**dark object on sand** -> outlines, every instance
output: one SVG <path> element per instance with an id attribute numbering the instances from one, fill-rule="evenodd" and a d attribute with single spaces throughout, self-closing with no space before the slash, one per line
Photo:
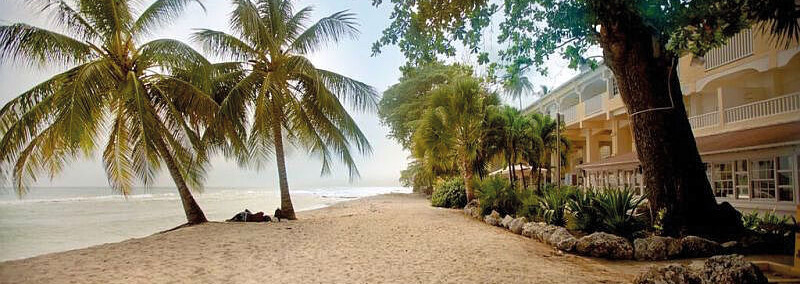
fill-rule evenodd
<path id="1" fill-rule="evenodd" d="M 247 209 L 245 211 L 238 213 L 230 219 L 226 220 L 229 222 L 269 222 L 273 220 L 269 217 L 262 212 L 258 212 L 254 214 Z"/>
<path id="2" fill-rule="evenodd" d="M 274 216 L 277 220 L 277 222 L 280 222 L 281 218 L 289 220 L 287 219 L 283 213 L 280 208 L 276 208 L 275 213 L 274 211 Z"/>

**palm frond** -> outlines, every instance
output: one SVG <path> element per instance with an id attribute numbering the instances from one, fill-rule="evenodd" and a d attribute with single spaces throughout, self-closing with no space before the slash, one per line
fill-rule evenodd
<path id="1" fill-rule="evenodd" d="M 234 60 L 244 60 L 258 58 L 259 56 L 258 52 L 246 43 L 234 36 L 224 32 L 206 29 L 201 29 L 191 35 L 192 41 L 199 43 L 202 45 L 204 51 L 213 54 Z"/>
<path id="2" fill-rule="evenodd" d="M 46 0 L 44 4 L 40 8 L 42 12 L 49 12 L 56 25 L 65 29 L 80 39 L 89 40 L 97 38 L 99 35 L 88 21 L 77 11 L 64 0 Z M 31 3 L 39 4 L 38 1 L 32 1 Z"/>
<path id="3" fill-rule="evenodd" d="M 358 24 L 355 20 L 355 14 L 351 13 L 347 10 L 343 10 L 332 14 L 319 20 L 318 22 L 312 25 L 295 39 L 291 43 L 290 49 L 295 52 L 302 54 L 313 52 L 325 46 L 326 44 L 337 43 L 346 38 L 355 39 L 359 35 Z"/>
<path id="4" fill-rule="evenodd" d="M 337 73 L 331 71 L 320 69 L 316 69 L 317 73 L 323 84 L 329 90 L 345 103 L 349 102 L 352 107 L 359 110 L 373 111 L 377 109 L 377 105 L 379 100 L 379 96 L 376 90 L 371 86 L 367 84 Z"/>
<path id="5" fill-rule="evenodd" d="M 138 63 L 142 66 L 155 67 L 160 67 L 170 71 L 177 70 L 191 70 L 194 72 L 202 72 L 202 74 L 208 74 L 209 62 L 205 57 L 186 44 L 180 41 L 171 39 L 158 39 L 143 44 L 140 48 L 140 54 L 137 59 Z"/>
<path id="6" fill-rule="evenodd" d="M 20 23 L 7 26 L 0 26 L 0 58 L 26 64 L 42 66 L 49 63 L 71 64 L 78 63 L 82 63 L 90 58 L 91 52 L 90 46 L 78 40 L 66 35 Z"/>
<path id="7" fill-rule="evenodd" d="M 128 0 L 107 0 L 103 1 L 91 0 L 77 0 L 78 9 L 85 19 L 92 23 L 92 26 L 109 41 L 121 41 L 118 35 L 129 30 L 133 22 L 132 10 Z"/>
<path id="8" fill-rule="evenodd" d="M 230 27 L 236 34 L 247 42 L 251 46 L 258 50 L 268 50 L 273 44 L 273 39 L 262 20 L 257 7 L 249 0 L 233 0 L 234 8 L 230 18 Z"/>
<path id="9" fill-rule="evenodd" d="M 146 9 L 136 20 L 133 24 L 131 33 L 137 36 L 143 36 L 148 34 L 155 28 L 168 24 L 179 16 L 190 4 L 195 3 L 201 7 L 205 12 L 205 7 L 200 0 L 157 0 Z"/>

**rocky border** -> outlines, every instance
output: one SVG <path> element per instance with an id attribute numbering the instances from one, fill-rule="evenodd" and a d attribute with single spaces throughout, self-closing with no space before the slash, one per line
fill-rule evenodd
<path id="1" fill-rule="evenodd" d="M 488 215 L 481 217 L 477 202 L 474 200 L 464 207 L 464 213 L 468 216 L 479 219 L 493 226 L 503 227 L 514 233 L 540 241 L 562 251 L 575 253 L 581 255 L 617 260 L 664 260 L 671 259 L 705 257 L 732 252 L 739 246 L 735 241 L 722 244 L 696 236 L 687 236 L 680 239 L 668 237 L 652 236 L 645 238 L 638 238 L 632 243 L 625 238 L 604 232 L 597 232 L 578 238 L 572 235 L 566 228 L 547 224 L 542 222 L 530 222 L 524 217 L 515 218 L 509 215 L 502 218 L 498 212 L 493 211 Z"/>

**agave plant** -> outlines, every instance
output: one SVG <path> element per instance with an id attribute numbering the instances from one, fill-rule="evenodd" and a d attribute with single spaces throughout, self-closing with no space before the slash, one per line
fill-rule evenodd
<path id="1" fill-rule="evenodd" d="M 220 104 L 220 112 L 214 125 L 216 135 L 207 136 L 210 144 L 217 145 L 224 139 L 238 156 L 248 155 L 241 160 L 259 163 L 274 157 L 277 165 L 281 198 L 281 209 L 287 219 L 296 219 L 289 191 L 284 142 L 290 142 L 322 158 L 322 174 L 330 173 L 332 162 L 337 159 L 342 161 L 347 168 L 351 178 L 358 177 L 358 171 L 351 153 L 352 146 L 362 154 L 370 154 L 371 148 L 366 138 L 342 104 L 347 101 L 355 108 L 361 110 L 373 110 L 377 108 L 378 93 L 371 86 L 332 71 L 317 68 L 306 56 L 329 44 L 356 37 L 358 32 L 354 14 L 347 11 L 337 12 L 308 25 L 312 10 L 309 6 L 296 11 L 289 0 L 233 0 L 234 9 L 230 18 L 231 34 L 220 31 L 202 29 L 193 34 L 193 40 L 201 44 L 207 52 L 238 62 L 246 72 L 244 77 L 226 93 Z M 248 136 L 242 133 L 249 129 Z"/>
<path id="2" fill-rule="evenodd" d="M 631 236 L 641 225 L 636 218 L 641 214 L 636 210 L 645 198 L 642 196 L 637 196 L 634 191 L 627 188 L 623 189 L 615 188 L 607 188 L 597 195 L 597 203 L 602 221 L 603 229 L 607 232 L 625 236 Z"/>
<path id="3" fill-rule="evenodd" d="M 549 186 L 543 190 L 542 198 L 540 200 L 540 204 L 542 216 L 547 223 L 553 225 L 562 226 L 566 225 L 567 219 L 567 208 L 570 198 L 574 191 L 572 188 L 565 186 L 560 187 L 554 186 Z"/>
<path id="4" fill-rule="evenodd" d="M 114 190 L 126 195 L 130 193 L 135 178 L 145 185 L 150 185 L 164 163 L 177 187 L 188 222 L 194 224 L 207 221 L 189 189 L 202 189 L 205 159 L 200 133 L 216 114 L 217 104 L 199 87 L 184 80 L 206 76 L 208 61 L 180 40 L 160 39 L 144 42 L 151 31 L 168 23 L 193 3 L 203 6 L 196 0 L 157 0 L 136 16 L 135 1 L 113 0 L 78 0 L 72 5 L 65 1 L 40 1 L 42 12 L 51 15 L 54 23 L 63 33 L 21 23 L 0 26 L 0 59 L 35 66 L 70 66 L 67 71 L 56 75 L 14 98 L 0 110 L 0 168 L 3 174 L 10 175 L 19 195 L 24 194 L 29 183 L 36 181 L 42 171 L 54 176 L 78 156 L 89 156 L 103 146 L 102 157 L 109 183 Z M 182 71 L 183 77 L 170 75 Z"/>

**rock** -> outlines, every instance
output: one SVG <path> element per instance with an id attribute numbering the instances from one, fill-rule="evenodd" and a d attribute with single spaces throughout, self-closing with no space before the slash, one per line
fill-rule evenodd
<path id="1" fill-rule="evenodd" d="M 548 224 L 542 223 L 541 225 L 536 227 L 535 230 L 534 237 L 539 240 L 545 242 L 549 239 L 550 235 L 557 230 L 557 226 L 550 225 Z"/>
<path id="2" fill-rule="evenodd" d="M 767 283 L 767 280 L 758 267 L 747 261 L 740 255 L 722 255 L 709 258 L 705 262 L 702 270 L 700 276 L 704 283 L 727 284 L 744 284 Z"/>
<path id="3" fill-rule="evenodd" d="M 686 266 L 677 264 L 671 264 L 666 266 L 660 267 L 653 266 L 645 272 L 639 275 L 634 279 L 633 283 L 638 284 L 698 284 L 702 283 L 700 277 Z"/>
<path id="4" fill-rule="evenodd" d="M 554 246 L 560 250 L 565 251 L 572 251 L 577 243 L 577 239 L 566 229 L 562 227 L 557 227 L 549 236 L 546 242 L 551 245 Z"/>
<path id="5" fill-rule="evenodd" d="M 464 210 L 465 214 L 474 218 L 479 218 L 480 216 L 480 212 L 479 203 L 477 199 L 475 199 L 471 201 L 464 207 Z"/>
<path id="6" fill-rule="evenodd" d="M 517 234 L 521 234 L 523 229 L 524 224 L 528 223 L 527 222 L 527 218 L 523 217 L 522 217 L 514 219 L 510 222 L 509 228 L 513 233 Z"/>
<path id="7" fill-rule="evenodd" d="M 739 242 L 735 241 L 730 241 L 723 243 L 720 245 L 723 252 L 726 253 L 733 253 L 737 251 L 739 247 Z"/>
<path id="8" fill-rule="evenodd" d="M 522 227 L 522 235 L 526 237 L 532 237 L 534 227 L 536 223 L 534 222 L 526 222 Z"/>
<path id="9" fill-rule="evenodd" d="M 502 220 L 501 222 L 501 226 L 506 228 L 508 229 L 511 222 L 514 218 L 510 215 L 506 215 Z"/>
<path id="10" fill-rule="evenodd" d="M 710 240 L 695 236 L 686 236 L 680 240 L 682 248 L 682 254 L 686 257 L 702 257 L 711 256 L 717 254 L 721 250 L 721 246 L 716 242 Z"/>
<path id="11" fill-rule="evenodd" d="M 493 210 L 490 215 L 488 215 L 484 217 L 484 221 L 488 224 L 492 225 L 493 226 L 500 226 L 501 219 L 500 218 L 500 214 L 496 211 Z"/>
<path id="12" fill-rule="evenodd" d="M 633 259 L 633 248 L 629 241 L 624 238 L 614 235 L 602 232 L 598 232 L 582 237 L 578 239 L 574 249 L 580 254 L 611 259 Z"/>
<path id="13" fill-rule="evenodd" d="M 662 260 L 674 258 L 681 254 L 682 249 L 680 240 L 669 237 L 651 236 L 646 238 L 639 238 L 634 240 L 634 255 L 637 260 Z"/>

